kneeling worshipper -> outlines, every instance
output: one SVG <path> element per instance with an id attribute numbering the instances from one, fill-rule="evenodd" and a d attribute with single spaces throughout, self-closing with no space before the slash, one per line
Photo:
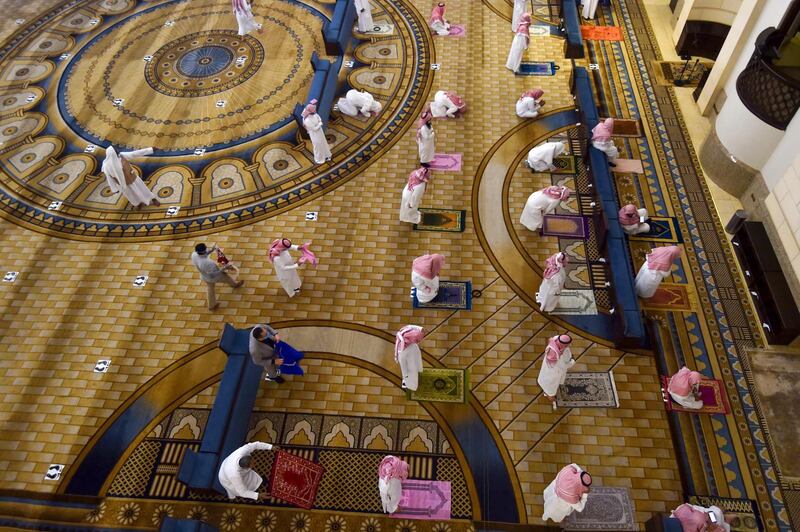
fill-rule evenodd
<path id="1" fill-rule="evenodd" d="M 525 164 L 534 171 L 540 172 L 553 171 L 557 169 L 553 163 L 556 157 L 566 152 L 566 145 L 562 142 L 546 142 L 532 148 L 529 152 L 526 159 Z"/>
<path id="2" fill-rule="evenodd" d="M 554 409 L 556 408 L 556 398 L 559 387 L 564 384 L 568 370 L 576 363 L 572 356 L 570 346 L 572 340 L 568 333 L 551 337 L 545 349 L 544 355 L 537 382 L 541 387 L 546 398 L 551 402 Z"/>
<path id="3" fill-rule="evenodd" d="M 230 500 L 240 497 L 256 500 L 266 499 L 269 495 L 265 493 L 258 494 L 258 489 L 264 480 L 251 468 L 252 460 L 251 453 L 257 450 L 278 450 L 279 446 L 261 442 L 253 442 L 244 445 L 233 452 L 222 462 L 218 475 L 219 480 L 226 491 Z"/>
<path id="4" fill-rule="evenodd" d="M 433 116 L 428 105 L 421 113 L 417 126 L 416 142 L 417 140 L 420 163 L 425 166 L 435 159 L 435 133 L 432 126 L 432 120 Z"/>
<path id="5" fill-rule="evenodd" d="M 439 285 L 439 274 L 445 262 L 445 256 L 440 254 L 427 254 L 413 259 L 411 279 L 413 285 L 416 289 L 416 294 L 417 300 L 421 303 L 426 303 L 431 301 L 438 295 Z"/>
<path id="6" fill-rule="evenodd" d="M 318 100 L 314 99 L 302 111 L 303 124 L 309 135 L 313 148 L 313 154 L 315 163 L 322 164 L 331 159 L 332 155 L 324 132 L 322 119 L 317 113 L 317 106 Z"/>
<path id="7" fill-rule="evenodd" d="M 646 256 L 646 260 L 638 272 L 635 279 L 635 288 L 638 296 L 644 298 L 649 298 L 653 296 L 658 288 L 663 279 L 670 275 L 673 263 L 679 259 L 681 255 L 681 249 L 677 246 L 666 246 L 652 249 Z"/>
<path id="8" fill-rule="evenodd" d="M 614 118 L 607 118 L 606 120 L 597 124 L 592 130 L 592 135 L 591 139 L 593 147 L 605 153 L 607 157 L 610 166 L 615 167 L 615 161 L 619 156 L 619 152 L 612 138 L 614 127 Z"/>
<path id="9" fill-rule="evenodd" d="M 105 151 L 105 158 L 100 169 L 106 177 L 108 185 L 112 193 L 121 192 L 124 196 L 133 206 L 138 208 L 144 205 L 152 205 L 159 206 L 160 202 L 147 186 L 129 163 L 128 160 L 153 154 L 153 148 L 148 148 L 134 151 L 117 153 L 111 144 Z"/>
<path id="10" fill-rule="evenodd" d="M 544 215 L 550 214 L 564 201 L 568 200 L 571 192 L 570 189 L 564 186 L 550 186 L 543 189 L 536 191 L 530 195 L 526 203 L 521 216 L 520 221 L 525 227 L 531 231 L 536 231 L 542 227 Z"/>
<path id="11" fill-rule="evenodd" d="M 546 312 L 550 312 L 554 310 L 558 302 L 560 294 L 566 281 L 567 273 L 565 267 L 568 261 L 566 254 L 562 252 L 558 252 L 546 260 L 546 267 L 543 273 L 543 279 L 538 292 L 536 294 L 536 302 L 540 304 L 541 311 Z"/>
<path id="12" fill-rule="evenodd" d="M 395 352 L 395 360 L 400 366 L 402 378 L 401 388 L 413 391 L 418 390 L 418 375 L 423 371 L 422 362 L 421 351 L 418 345 L 420 341 L 424 338 L 424 331 L 422 327 L 411 325 L 407 325 L 400 329 L 396 335 Z"/>
<path id="13" fill-rule="evenodd" d="M 730 525 L 726 520 L 722 510 L 716 506 L 706 507 L 684 503 L 671 512 L 671 516 L 679 521 L 683 532 L 730 532 Z"/>
<path id="14" fill-rule="evenodd" d="M 408 463 L 399 458 L 392 455 L 388 455 L 384 457 L 379 466 L 379 491 L 382 503 L 384 513 L 392 514 L 397 511 L 400 501 L 402 493 L 402 482 L 408 478 L 409 470 Z"/>
<path id="15" fill-rule="evenodd" d="M 372 16 L 372 9 L 369 0 L 354 0 L 355 5 L 358 18 L 357 26 L 359 32 L 364 33 L 370 32 L 374 30 L 374 22 Z"/>
<path id="16" fill-rule="evenodd" d="M 694 409 L 701 409 L 703 406 L 703 402 L 700 396 L 699 386 L 703 376 L 699 372 L 690 370 L 684 366 L 674 375 L 670 378 L 667 390 L 672 399 L 685 408 Z"/>
<path id="17" fill-rule="evenodd" d="M 621 208 L 618 214 L 619 221 L 622 228 L 628 235 L 635 235 L 650 232 L 650 225 L 644 222 L 648 219 L 648 214 L 646 208 L 638 209 L 632 204 L 628 204 Z"/>
<path id="18" fill-rule="evenodd" d="M 253 31 L 262 32 L 262 25 L 255 22 L 250 3 L 246 0 L 232 0 L 234 13 L 238 24 L 238 35 L 243 36 L 248 34 Z"/>
<path id="19" fill-rule="evenodd" d="M 529 4 L 529 0 L 514 0 L 513 12 L 512 15 L 511 28 L 512 32 L 516 32 L 519 25 L 520 20 L 523 14 L 527 11 Z"/>
<path id="20" fill-rule="evenodd" d="M 525 91 L 521 96 L 516 103 L 516 114 L 521 118 L 535 118 L 539 113 L 541 107 L 545 105 L 544 100 L 540 100 L 544 93 L 542 89 L 537 88 L 531 90 Z"/>
<path id="21" fill-rule="evenodd" d="M 436 118 L 455 118 L 462 115 L 466 112 L 466 103 L 462 97 L 452 91 L 437 91 L 434 97 L 434 101 L 429 104 L 432 115 Z"/>
<path id="22" fill-rule="evenodd" d="M 561 469 L 554 480 L 544 489 L 544 512 L 542 518 L 545 522 L 549 519 L 559 523 L 574 511 L 582 512 L 587 501 L 589 488 L 592 482 L 591 476 L 577 465 L 573 463 Z"/>
<path id="23" fill-rule="evenodd" d="M 424 193 L 431 176 L 430 171 L 427 167 L 421 167 L 410 174 L 407 184 L 404 188 L 402 193 L 400 213 L 400 221 L 408 223 L 417 224 L 421 222 L 421 214 L 419 210 Z"/>
<path id="24" fill-rule="evenodd" d="M 373 96 L 368 91 L 359 91 L 355 89 L 351 89 L 346 94 L 346 98 L 340 98 L 337 103 L 339 111 L 349 116 L 354 117 L 360 113 L 366 117 L 376 116 L 382 109 L 381 103 L 375 100 Z"/>
<path id="25" fill-rule="evenodd" d="M 528 48 L 530 39 L 529 27 L 531 24 L 531 17 L 530 13 L 524 13 L 521 17 L 511 46 L 506 65 L 506 67 L 516 73 L 519 71 L 525 50 Z"/>
<path id="26" fill-rule="evenodd" d="M 449 35 L 450 29 L 450 23 L 445 18 L 445 12 L 446 8 L 445 3 L 440 2 L 433 8 L 430 20 L 430 27 L 435 33 L 441 36 Z"/>
<path id="27" fill-rule="evenodd" d="M 269 249 L 269 260 L 273 265 L 278 279 L 288 296 L 292 297 L 299 292 L 302 283 L 297 270 L 301 264 L 308 262 L 316 267 L 318 261 L 315 255 L 309 250 L 310 243 L 306 243 L 299 246 L 293 245 L 287 237 L 274 240 Z M 296 264 L 289 253 L 289 249 L 300 251 L 302 256 Z"/>

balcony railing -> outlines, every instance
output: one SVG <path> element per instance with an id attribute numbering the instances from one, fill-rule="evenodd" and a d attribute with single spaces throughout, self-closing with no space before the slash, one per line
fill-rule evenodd
<path id="1" fill-rule="evenodd" d="M 736 86 L 739 97 L 746 107 L 755 115 L 770 126 L 782 130 L 786 129 L 800 106 L 800 82 L 783 72 L 772 64 L 773 55 L 768 44 L 770 35 L 774 32 L 775 28 L 769 28 L 760 35 L 756 42 L 756 49 L 746 68 L 741 72 L 737 80 Z"/>

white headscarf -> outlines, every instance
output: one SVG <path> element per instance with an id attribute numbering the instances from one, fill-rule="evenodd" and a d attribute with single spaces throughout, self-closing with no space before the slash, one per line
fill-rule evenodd
<path id="1" fill-rule="evenodd" d="M 119 192 L 125 188 L 126 184 L 120 158 L 113 147 L 111 145 L 106 148 L 105 157 L 100 170 L 106 175 L 107 183 L 112 192 Z"/>

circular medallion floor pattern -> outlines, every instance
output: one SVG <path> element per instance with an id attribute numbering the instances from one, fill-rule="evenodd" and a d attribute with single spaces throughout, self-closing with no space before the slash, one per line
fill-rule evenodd
<path id="1" fill-rule="evenodd" d="M 264 33 L 239 37 L 228 0 L 73 0 L 25 26 L 0 48 L 0 197 L 0 215 L 23 226 L 71 238 L 114 238 L 148 240 L 180 237 L 243 225 L 283 212 L 352 178 L 373 158 L 386 151 L 411 124 L 430 90 L 432 44 L 424 20 L 406 1 L 373 1 L 375 19 L 382 32 L 358 42 L 351 57 L 326 57 L 320 28 L 331 15 L 329 6 L 297 0 L 265 0 L 257 4 L 254 15 L 264 26 Z M 370 91 L 385 107 L 376 118 L 348 117 L 332 111 L 326 133 L 333 152 L 332 164 L 315 166 L 309 142 L 300 136 L 290 112 L 305 100 L 314 73 L 310 60 L 314 51 L 339 72 L 340 92 L 353 88 Z M 111 191 L 99 169 L 109 143 L 123 151 L 153 147 L 154 155 L 132 161 L 163 205 L 134 210 L 120 193 Z"/>

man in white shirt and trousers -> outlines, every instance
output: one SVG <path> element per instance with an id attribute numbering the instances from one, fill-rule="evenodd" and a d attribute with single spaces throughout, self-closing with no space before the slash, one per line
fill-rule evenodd
<path id="1" fill-rule="evenodd" d="M 209 249 L 203 242 L 195 246 L 195 250 L 191 256 L 192 262 L 199 272 L 202 280 L 207 285 L 207 300 L 209 310 L 215 310 L 220 304 L 216 301 L 215 286 L 216 283 L 223 282 L 234 288 L 240 288 L 244 283 L 244 281 L 234 281 L 224 269 L 220 269 L 214 261 L 210 259 L 210 254 L 216 250 L 216 245 Z"/>
<path id="2" fill-rule="evenodd" d="M 218 475 L 219 481 L 225 489 L 230 500 L 239 497 L 255 500 L 262 500 L 268 497 L 268 493 L 258 493 L 258 489 L 264 480 L 251 468 L 252 462 L 251 452 L 258 450 L 278 450 L 279 446 L 261 442 L 252 442 L 244 445 L 232 453 L 222 462 Z"/>

